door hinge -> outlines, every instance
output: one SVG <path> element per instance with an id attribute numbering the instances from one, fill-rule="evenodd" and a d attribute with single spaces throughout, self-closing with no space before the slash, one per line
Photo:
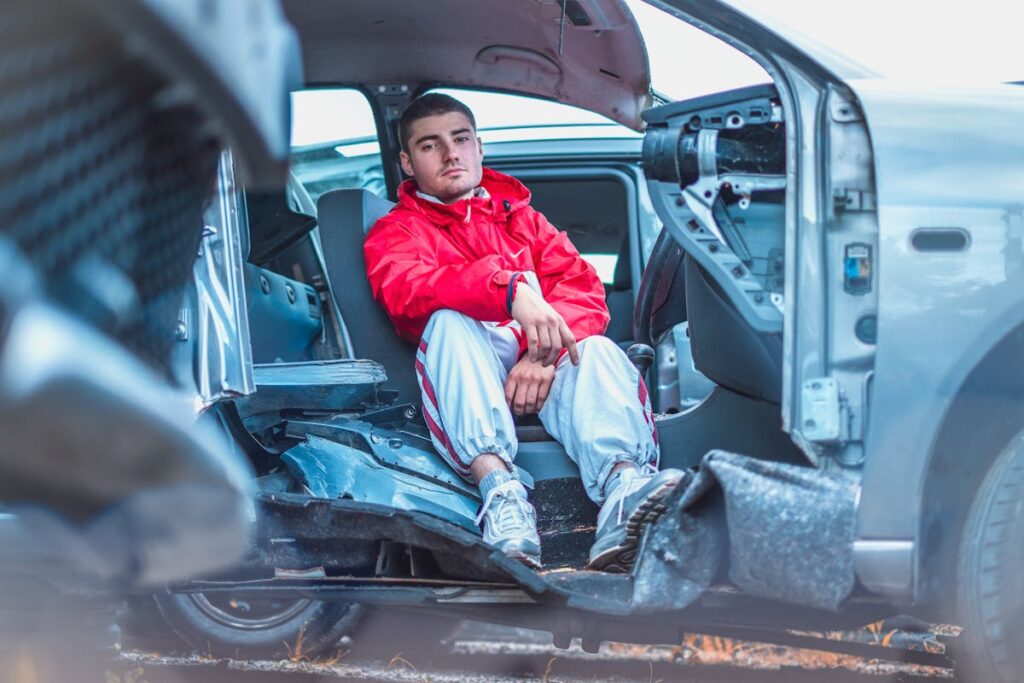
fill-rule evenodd
<path id="1" fill-rule="evenodd" d="M 817 378 L 805 380 L 801 394 L 801 432 L 806 440 L 816 442 L 839 442 L 843 436 L 844 414 L 846 410 L 837 381 L 832 378 Z"/>

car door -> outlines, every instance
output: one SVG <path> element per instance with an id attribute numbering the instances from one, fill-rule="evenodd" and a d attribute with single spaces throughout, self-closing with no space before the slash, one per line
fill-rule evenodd
<path id="1" fill-rule="evenodd" d="M 844 269 L 850 245 L 862 244 L 870 254 L 877 248 L 877 215 L 870 204 L 856 201 L 875 189 L 870 144 L 860 104 L 845 82 L 874 76 L 871 72 L 803 36 L 798 36 L 749 9 L 740 9 L 731 3 L 674 0 L 651 3 L 754 57 L 769 72 L 781 103 L 786 132 L 784 182 L 786 186 L 783 291 L 774 297 L 737 275 L 741 259 L 694 254 L 754 330 L 782 334 L 782 423 L 798 445 L 815 461 L 827 450 L 861 450 L 865 386 L 870 373 L 872 350 L 863 342 L 851 347 L 846 340 L 850 334 L 833 334 L 833 330 L 853 330 L 858 319 L 874 309 L 877 293 L 872 285 L 863 293 L 844 292 Z M 684 225 L 668 216 L 667 227 L 684 239 Z M 856 358 L 855 370 L 843 370 L 844 362 Z M 671 214 L 673 209 L 663 206 L 661 213 Z M 858 458 L 853 452 L 842 457 Z"/>
<path id="2" fill-rule="evenodd" d="M 887 173 L 890 189 L 913 177 L 898 150 L 907 137 L 891 127 L 895 112 L 878 95 L 877 74 L 747 8 L 721 1 L 669 0 L 652 3 L 707 31 L 756 58 L 771 75 L 780 98 L 786 123 L 784 292 L 774 299 L 748 290 L 724 267 L 710 272 L 734 301 L 748 304 L 740 309 L 754 328 L 782 332 L 783 353 L 781 402 L 783 428 L 814 463 L 831 458 L 849 467 L 864 468 L 855 553 L 859 577 L 871 589 L 906 599 L 912 592 L 920 467 L 922 446 L 905 440 L 897 449 L 906 457 L 883 459 L 879 433 L 892 445 L 896 436 L 928 432 L 900 427 L 909 417 L 890 393 L 906 391 L 891 384 L 891 379 L 902 375 L 902 360 L 914 355 L 913 349 L 878 346 L 878 330 L 902 328 L 898 306 L 884 306 L 878 283 L 895 281 L 906 258 L 903 248 L 907 234 L 880 239 L 880 221 L 901 191 L 888 194 L 878 182 L 879 156 L 896 161 Z M 869 400 L 881 398 L 893 409 L 875 415 L 868 433 Z M 876 379 L 880 357 L 890 368 Z M 759 298 L 777 308 L 752 306 Z M 879 275 L 888 263 L 889 279 Z"/>

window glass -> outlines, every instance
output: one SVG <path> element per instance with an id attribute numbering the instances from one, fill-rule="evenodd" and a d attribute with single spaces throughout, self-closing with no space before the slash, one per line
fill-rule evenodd
<path id="1" fill-rule="evenodd" d="M 564 139 L 623 137 L 638 139 L 641 135 L 601 115 L 572 106 L 528 96 L 457 89 L 436 89 L 432 91 L 450 95 L 465 103 L 474 113 L 478 132 L 484 143 Z"/>
<path id="2" fill-rule="evenodd" d="M 625 186 L 614 178 L 598 178 L 524 179 L 532 194 L 531 205 L 543 214 L 554 225 L 564 231 L 585 260 L 592 265 L 605 285 L 615 284 L 616 267 L 620 256 L 628 255 L 628 200 Z"/>
<path id="3" fill-rule="evenodd" d="M 292 170 L 315 202 L 322 193 L 335 189 L 352 188 L 368 189 L 383 198 L 386 193 L 381 165 L 379 145 L 373 116 L 369 103 L 361 92 L 353 89 L 319 89 L 292 92 Z"/>

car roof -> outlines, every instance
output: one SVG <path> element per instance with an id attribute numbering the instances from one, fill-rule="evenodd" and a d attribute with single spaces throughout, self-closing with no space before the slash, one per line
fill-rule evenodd
<path id="1" fill-rule="evenodd" d="M 640 30 L 623 0 L 531 0 L 523 3 L 504 0 L 432 0 L 423 3 L 406 0 L 284 0 L 285 13 L 296 28 L 302 43 L 306 85 L 310 87 L 343 84 L 406 84 L 413 88 L 437 84 L 504 90 L 543 97 L 591 110 L 638 131 L 643 125 L 640 114 L 651 102 L 649 65 Z"/>

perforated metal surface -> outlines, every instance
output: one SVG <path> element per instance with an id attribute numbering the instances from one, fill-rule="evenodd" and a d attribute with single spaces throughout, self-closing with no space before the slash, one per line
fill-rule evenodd
<path id="1" fill-rule="evenodd" d="M 142 59 L 126 52 L 122 37 L 112 33 L 76 3 L 54 1 L 4 4 L 0 9 L 0 235 L 12 240 L 38 270 L 50 297 L 107 332 L 159 370 L 166 372 L 176 314 L 201 234 L 203 207 L 214 186 L 217 149 L 198 117 Z"/>

